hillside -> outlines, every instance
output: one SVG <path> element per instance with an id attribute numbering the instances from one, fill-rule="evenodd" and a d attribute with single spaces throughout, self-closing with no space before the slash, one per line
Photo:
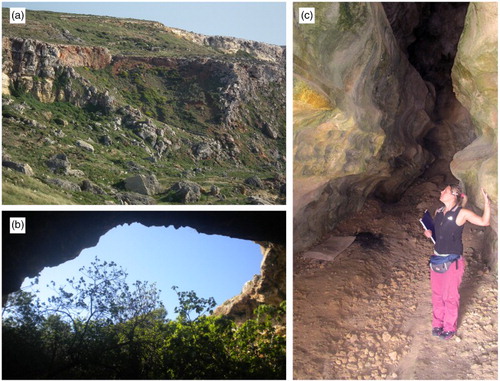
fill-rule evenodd
<path id="1" fill-rule="evenodd" d="M 3 86 L 2 90 L 3 118 L 3 203 L 8 204 L 161 204 L 167 203 L 228 204 L 285 204 L 285 52 L 283 47 L 229 37 L 207 36 L 168 27 L 156 22 L 129 19 L 31 11 L 28 24 L 9 24 L 7 10 L 3 8 Z"/>

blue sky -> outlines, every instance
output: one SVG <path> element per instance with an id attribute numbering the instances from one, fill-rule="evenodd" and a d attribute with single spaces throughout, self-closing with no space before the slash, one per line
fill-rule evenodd
<path id="1" fill-rule="evenodd" d="M 39 282 L 40 298 L 45 301 L 52 292 L 45 286 L 52 280 L 61 285 L 66 283 L 66 278 L 81 278 L 78 269 L 89 264 L 96 256 L 103 261 L 113 261 L 125 269 L 128 274 L 128 280 L 130 284 L 137 280 L 155 282 L 162 291 L 161 297 L 171 319 L 175 317 L 174 308 L 177 304 L 177 297 L 171 287 L 178 286 L 180 291 L 195 291 L 199 297 L 207 298 L 214 297 L 218 304 L 240 293 L 244 283 L 260 272 L 260 265 L 263 258 L 259 246 L 253 242 L 216 235 L 199 234 L 193 228 L 155 227 L 148 227 L 135 223 L 114 228 L 102 237 L 96 247 L 83 250 L 77 258 L 53 268 L 47 268 L 42 271 Z M 30 282 L 27 278 L 21 287 L 28 292 Z"/>
<path id="2" fill-rule="evenodd" d="M 165 25 L 207 35 L 218 35 L 236 37 L 280 45 L 286 45 L 286 2 L 157 2 L 3 2 L 2 7 L 23 7 L 27 9 L 99 15 L 159 21 Z M 27 12 L 27 22 L 29 22 L 29 12 Z"/>

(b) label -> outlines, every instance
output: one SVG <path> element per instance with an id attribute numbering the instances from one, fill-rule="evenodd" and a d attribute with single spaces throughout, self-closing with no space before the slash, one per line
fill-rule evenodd
<path id="1" fill-rule="evenodd" d="M 24 217 L 11 217 L 10 220 L 10 234 L 25 234 L 26 232 L 26 218 Z"/>

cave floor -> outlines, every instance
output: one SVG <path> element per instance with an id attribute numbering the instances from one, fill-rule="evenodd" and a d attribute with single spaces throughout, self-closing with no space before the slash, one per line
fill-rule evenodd
<path id="1" fill-rule="evenodd" d="M 449 341 L 430 336 L 432 315 L 428 257 L 432 251 L 432 243 L 424 237 L 422 228 L 418 220 L 427 207 L 432 213 L 439 204 L 439 188 L 431 182 L 422 182 L 408 190 L 400 202 L 390 205 L 368 199 L 362 211 L 342 223 L 332 232 L 332 236 L 348 236 L 363 232 L 365 236 L 373 239 L 357 240 L 332 261 L 324 261 L 297 256 L 294 261 L 294 379 L 497 379 L 498 374 L 497 331 L 497 274 L 491 272 L 479 259 L 485 229 L 467 224 L 464 230 L 464 254 L 467 265 L 461 288 L 461 303 L 457 336 Z"/>

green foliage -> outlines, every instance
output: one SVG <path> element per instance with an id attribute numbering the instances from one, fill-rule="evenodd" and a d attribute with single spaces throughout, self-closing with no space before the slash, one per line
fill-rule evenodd
<path id="1" fill-rule="evenodd" d="M 192 321 L 190 314 L 194 312 L 198 314 L 198 318 L 202 314 L 207 313 L 211 314 L 213 311 L 213 309 L 216 305 L 216 300 L 212 297 L 208 299 L 199 298 L 194 291 L 177 291 L 178 287 L 174 285 L 172 288 L 177 294 L 180 306 L 175 308 L 175 312 L 179 314 L 179 319 L 182 321 Z"/>
<path id="2" fill-rule="evenodd" d="M 207 315 L 216 306 L 213 298 L 199 298 L 193 291 L 185 292 L 173 287 L 179 299 L 178 318 L 174 320 L 167 319 L 167 313 L 160 301 L 158 289 L 146 282 L 135 282 L 130 288 L 125 281 L 127 274 L 114 263 L 102 262 L 96 259 L 89 267 L 80 269 L 82 276 L 78 279 L 69 279 L 65 286 L 50 285 L 57 293 L 47 304 L 41 303 L 35 295 L 22 290 L 10 295 L 4 313 L 3 326 L 3 378 L 110 379 L 285 379 L 286 338 L 278 327 L 282 326 L 285 313 L 285 303 L 278 307 L 260 306 L 255 312 L 257 317 L 238 326 L 228 317 Z"/>

